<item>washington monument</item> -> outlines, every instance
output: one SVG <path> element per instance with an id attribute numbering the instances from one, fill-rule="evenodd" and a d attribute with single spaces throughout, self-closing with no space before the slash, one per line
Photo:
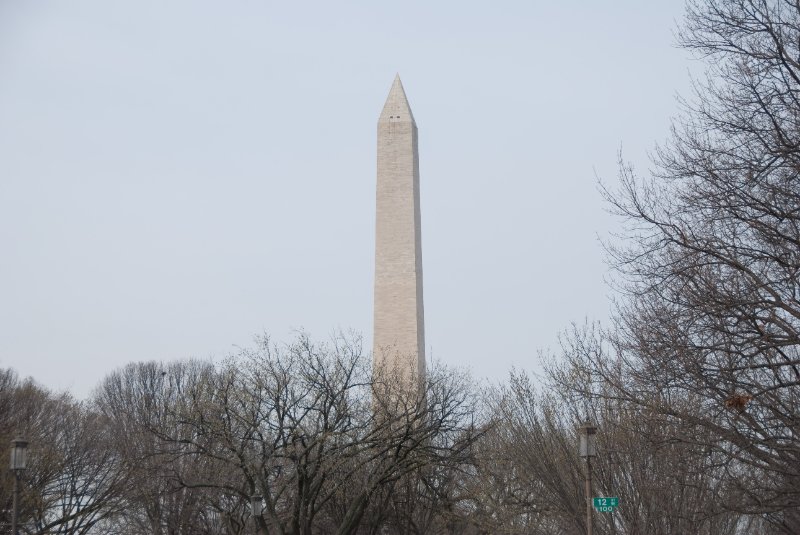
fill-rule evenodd
<path id="1" fill-rule="evenodd" d="M 374 367 L 398 373 L 404 380 L 418 385 L 425 373 L 423 291 L 420 220 L 420 202 L 417 127 L 398 74 L 394 81 L 378 121 L 377 148 L 376 241 L 374 304 L 374 344 L 373 351 Z"/>

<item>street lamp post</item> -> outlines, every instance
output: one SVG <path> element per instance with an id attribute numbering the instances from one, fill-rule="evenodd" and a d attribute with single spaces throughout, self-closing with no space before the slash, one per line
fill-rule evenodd
<path id="1" fill-rule="evenodd" d="M 13 502 L 12 523 L 12 535 L 18 535 L 19 495 L 19 482 L 21 472 L 26 469 L 27 459 L 27 450 L 28 442 L 21 438 L 17 438 L 11 441 L 10 469 L 14 472 Z"/>
<path id="2" fill-rule="evenodd" d="M 591 458 L 596 456 L 596 439 L 597 427 L 593 426 L 588 419 L 585 424 L 578 427 L 579 437 L 579 455 L 585 459 L 587 467 L 585 483 L 587 535 L 592 535 L 593 531 L 592 506 L 592 473 Z"/>

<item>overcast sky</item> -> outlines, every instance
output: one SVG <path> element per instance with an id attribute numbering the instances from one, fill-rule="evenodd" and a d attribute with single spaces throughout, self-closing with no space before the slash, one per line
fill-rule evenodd
<path id="1" fill-rule="evenodd" d="M 678 113 L 676 94 L 689 95 L 689 71 L 698 67 L 675 45 L 673 33 L 683 14 L 683 0 L 435 2 L 293 2 L 197 0 L 0 0 L 0 363 L 51 387 L 85 397 L 106 373 L 132 361 L 223 357 L 263 331 L 284 342 L 299 328 L 323 340 L 338 329 L 359 331 L 371 348 L 376 122 L 396 72 L 400 72 L 419 130 L 426 337 L 429 355 L 450 364 L 468 366 L 476 376 L 500 381 L 512 366 L 535 371 L 540 350 L 556 349 L 558 333 L 572 323 L 609 316 L 608 273 L 599 241 L 615 224 L 597 192 L 596 175 L 614 184 L 618 149 L 643 172 L 648 166 L 648 152 L 667 137 L 671 117 Z"/>

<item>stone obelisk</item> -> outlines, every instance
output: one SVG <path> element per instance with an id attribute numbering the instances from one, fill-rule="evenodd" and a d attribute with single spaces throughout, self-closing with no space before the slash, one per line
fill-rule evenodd
<path id="1" fill-rule="evenodd" d="M 417 127 L 398 74 L 394 81 L 378 121 L 375 284 L 374 289 L 374 338 L 373 357 L 376 370 L 386 370 L 417 386 L 425 373 L 423 291 L 420 221 L 420 202 Z"/>

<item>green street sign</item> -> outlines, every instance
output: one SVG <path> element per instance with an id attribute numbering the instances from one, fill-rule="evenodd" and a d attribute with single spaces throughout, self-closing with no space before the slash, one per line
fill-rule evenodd
<path id="1" fill-rule="evenodd" d="M 593 505 L 595 509 L 599 512 L 613 512 L 618 505 L 619 501 L 618 497 L 594 497 L 593 500 Z"/>

